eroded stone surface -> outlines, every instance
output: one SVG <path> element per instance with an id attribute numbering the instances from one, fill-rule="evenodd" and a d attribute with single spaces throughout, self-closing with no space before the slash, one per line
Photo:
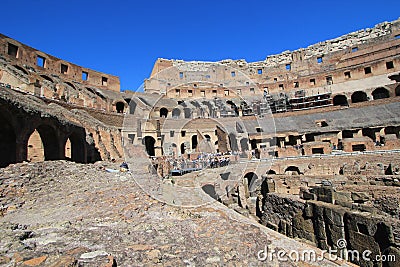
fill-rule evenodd
<path id="1" fill-rule="evenodd" d="M 64 161 L 53 161 L 44 163 L 24 163 L 12 165 L 0 171 L 2 193 L 1 202 L 4 214 L 0 219 L 0 254 L 3 266 L 23 266 L 24 262 L 34 258 L 47 257 L 40 266 L 196 266 L 208 265 L 213 266 L 254 266 L 267 264 L 257 259 L 257 252 L 266 247 L 288 249 L 311 249 L 309 246 L 287 238 L 260 225 L 215 202 L 211 205 L 188 209 L 170 206 L 154 200 L 141 191 L 128 174 L 118 173 L 108 173 L 101 169 L 105 163 L 83 165 Z M 335 266 L 332 262 L 326 260 L 313 265 Z M 295 265 L 288 262 L 282 263 L 275 261 L 272 265 Z M 9 209 L 10 205 L 16 208 Z"/>

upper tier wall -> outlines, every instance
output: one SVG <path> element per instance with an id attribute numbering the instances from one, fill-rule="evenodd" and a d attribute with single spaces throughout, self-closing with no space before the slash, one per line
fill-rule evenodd
<path id="1" fill-rule="evenodd" d="M 0 56 L 10 60 L 12 63 L 28 69 L 33 68 L 35 71 L 52 75 L 56 75 L 66 80 L 76 81 L 85 85 L 86 86 L 93 86 L 105 89 L 120 92 L 120 82 L 119 77 L 85 68 L 50 55 L 28 46 L 6 36 L 0 34 Z"/>
<path id="2" fill-rule="evenodd" d="M 168 91 L 168 88 L 174 88 L 186 82 L 190 84 L 190 73 L 204 73 L 204 81 L 213 81 L 214 76 L 222 77 L 216 83 L 228 87 L 241 88 L 242 94 L 253 91 L 247 89 L 255 86 L 250 80 L 256 83 L 261 90 L 265 89 L 271 93 L 283 91 L 294 91 L 302 89 L 318 91 L 326 89 L 339 94 L 346 89 L 341 85 L 339 89 L 332 85 L 342 84 L 354 81 L 363 80 L 372 76 L 384 76 L 385 83 L 389 81 L 387 76 L 400 70 L 400 19 L 392 22 L 386 22 L 378 24 L 373 28 L 356 31 L 331 40 L 326 41 L 293 51 L 288 51 L 275 55 L 269 56 L 263 61 L 248 63 L 244 60 L 233 60 L 229 59 L 216 62 L 191 61 L 160 59 L 156 61 L 150 78 L 145 81 L 145 90 L 150 93 L 154 92 L 161 93 Z M 224 73 L 210 72 L 210 65 L 220 65 L 219 71 Z"/>

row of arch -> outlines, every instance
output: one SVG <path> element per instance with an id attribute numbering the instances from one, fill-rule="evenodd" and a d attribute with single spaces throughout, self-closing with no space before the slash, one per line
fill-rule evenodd
<path id="1" fill-rule="evenodd" d="M 155 147 L 156 141 L 154 137 L 150 136 L 146 136 L 142 139 L 142 143 L 145 147 L 146 151 L 149 156 L 155 156 Z M 230 145 L 231 151 L 239 151 L 239 148 L 236 136 L 237 135 L 231 134 L 228 135 L 228 140 Z M 242 138 L 240 141 L 240 147 L 242 152 L 249 150 L 249 142 L 248 138 Z M 196 134 L 191 136 L 190 141 L 191 139 L 191 149 L 196 149 L 198 145 L 198 137 Z M 185 153 L 187 148 L 183 142 L 180 146 L 180 153 L 183 154 Z M 211 138 L 207 133 L 204 137 L 208 140 L 212 139 Z M 252 142 L 251 144 L 252 148 L 257 147 L 255 146 L 257 145 Z M 218 141 L 217 140 L 214 144 L 214 145 L 218 145 Z M 176 144 L 172 144 L 173 147 L 177 147 Z"/>
<path id="2" fill-rule="evenodd" d="M 372 95 L 373 100 L 388 98 L 390 97 L 390 93 L 388 89 L 380 87 L 372 91 L 371 95 Z M 350 97 L 351 103 L 355 103 L 364 102 L 369 100 L 367 94 L 363 91 L 354 91 Z M 339 94 L 333 97 L 333 105 L 346 106 L 349 104 L 347 96 Z M 181 110 L 178 108 L 174 108 L 171 112 L 172 118 L 179 118 L 181 114 Z M 161 117 L 167 118 L 169 112 L 167 108 L 162 107 L 159 112 Z M 185 110 L 185 107 L 183 110 L 185 114 L 185 118 L 190 118 L 190 109 Z M 400 96 L 400 85 L 395 90 L 395 96 Z"/>
<path id="3" fill-rule="evenodd" d="M 12 110 L 11 106 L 0 105 L 0 135 L 0 167 L 4 167 L 10 164 L 18 162 L 27 161 L 55 160 L 62 159 L 69 159 L 73 161 L 82 163 L 87 162 L 93 162 L 101 159 L 100 154 L 93 144 L 93 148 L 86 143 L 86 134 L 85 129 L 74 125 L 64 125 L 55 119 L 51 118 L 42 118 L 39 113 L 35 115 L 25 114 L 20 114 L 22 110 Z M 88 153 L 89 148 L 94 153 Z"/>
<path id="4" fill-rule="evenodd" d="M 373 100 L 388 98 L 390 97 L 390 92 L 386 88 L 380 87 L 372 91 L 371 95 L 372 95 Z M 352 104 L 353 103 L 357 103 L 364 102 L 369 100 L 367 94 L 363 91 L 356 91 L 354 92 L 353 92 L 350 99 Z M 333 104 L 337 106 L 346 106 L 350 103 L 348 103 L 348 99 L 345 95 L 341 94 L 340 94 L 333 97 Z M 395 96 L 400 96 L 400 86 L 398 86 L 395 90 Z"/>

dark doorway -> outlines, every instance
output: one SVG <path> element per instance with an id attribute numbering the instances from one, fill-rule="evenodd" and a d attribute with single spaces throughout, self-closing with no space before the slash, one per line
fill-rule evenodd
<path id="1" fill-rule="evenodd" d="M 155 156 L 155 150 L 154 146 L 155 144 L 155 140 L 154 138 L 150 136 L 146 136 L 145 138 L 144 136 L 143 142 L 145 146 L 147 154 L 150 156 Z"/>
<path id="2" fill-rule="evenodd" d="M 380 99 L 389 98 L 389 91 L 386 89 L 381 87 L 376 89 L 372 92 L 373 99 L 375 100 Z"/>
<path id="3" fill-rule="evenodd" d="M 256 139 L 252 139 L 251 141 L 250 139 L 251 149 L 253 150 L 257 148 L 257 140 Z"/>
<path id="4" fill-rule="evenodd" d="M 169 111 L 165 108 L 161 108 L 160 111 L 160 117 L 162 117 L 167 118 L 168 112 Z"/>
<path id="5" fill-rule="evenodd" d="M 123 102 L 117 102 L 116 105 L 116 109 L 117 113 L 123 113 L 124 111 L 125 106 Z"/>
<path id="6" fill-rule="evenodd" d="M 348 106 L 348 104 L 347 97 L 344 95 L 337 95 L 333 98 L 333 102 L 334 106 Z"/>
<path id="7" fill-rule="evenodd" d="M 324 154 L 324 148 L 312 148 L 312 154 Z"/>
<path id="8" fill-rule="evenodd" d="M 196 149 L 198 144 L 197 135 L 193 135 L 191 138 L 192 144 L 192 149 Z"/>
<path id="9" fill-rule="evenodd" d="M 352 151 L 359 151 L 361 152 L 366 150 L 366 148 L 365 144 L 359 144 L 355 145 L 352 145 Z"/>
<path id="10" fill-rule="evenodd" d="M 12 126 L 1 114 L 0 117 L 0 152 L 1 150 L 0 157 L 0 167 L 5 167 L 10 164 L 16 162 L 16 137 Z"/>
<path id="11" fill-rule="evenodd" d="M 82 133 L 74 132 L 69 136 L 70 146 L 70 154 L 68 155 L 71 160 L 75 162 L 81 163 L 85 163 L 85 137 L 84 132 Z"/>
<path id="12" fill-rule="evenodd" d="M 367 94 L 365 92 L 359 91 L 357 91 L 352 94 L 351 99 L 352 103 L 355 103 L 364 102 L 368 100 Z"/>
<path id="13" fill-rule="evenodd" d="M 183 142 L 180 147 L 180 149 L 181 155 L 185 154 L 185 145 Z"/>

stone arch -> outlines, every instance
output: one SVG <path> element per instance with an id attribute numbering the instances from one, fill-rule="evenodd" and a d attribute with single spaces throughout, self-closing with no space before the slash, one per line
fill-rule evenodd
<path id="1" fill-rule="evenodd" d="M 86 161 L 85 137 L 84 133 L 79 133 L 75 131 L 74 130 L 67 138 L 64 145 L 65 149 L 65 157 L 69 156 L 69 159 L 75 162 L 81 163 L 85 163 Z M 70 144 L 70 148 L 69 155 L 67 155 L 67 146 L 68 142 Z"/>
<path id="2" fill-rule="evenodd" d="M 372 93 L 373 98 L 374 100 L 388 98 L 390 97 L 389 92 L 388 90 L 382 87 L 378 87 L 380 88 L 376 88 Z"/>
<path id="3" fill-rule="evenodd" d="M 119 101 L 115 103 L 116 111 L 118 113 L 123 113 L 124 111 L 125 105 L 126 104 L 121 101 Z"/>
<path id="4" fill-rule="evenodd" d="M 155 139 L 151 136 L 145 136 L 142 141 L 145 146 L 146 151 L 149 156 L 155 156 Z"/>
<path id="5" fill-rule="evenodd" d="M 160 109 L 160 117 L 168 118 L 167 117 L 168 113 L 168 109 L 164 107 Z"/>
<path id="6" fill-rule="evenodd" d="M 296 166 L 288 166 L 285 170 L 285 174 L 293 175 L 297 175 L 295 174 L 299 175 L 301 174 L 300 169 Z"/>
<path id="7" fill-rule="evenodd" d="M 27 136 L 27 141 L 26 143 L 28 147 L 29 140 L 31 137 L 36 138 L 37 136 L 35 132 L 35 130 L 38 134 L 43 147 L 43 159 L 46 160 L 55 160 L 60 159 L 59 139 L 56 131 L 52 126 L 45 124 L 41 124 L 33 130 Z M 38 142 L 38 139 L 34 140 L 31 141 L 36 141 L 36 143 Z M 39 144 L 35 144 L 38 146 Z"/>
<path id="8" fill-rule="evenodd" d="M 172 117 L 175 118 L 179 118 L 181 113 L 181 110 L 178 108 L 174 108 L 172 111 Z"/>
<path id="9" fill-rule="evenodd" d="M 400 85 L 396 87 L 395 90 L 395 94 L 396 96 L 400 96 Z"/>
<path id="10" fill-rule="evenodd" d="M 49 77 L 50 76 L 44 75 L 40 75 L 41 77 L 48 81 L 52 83 L 54 83 L 54 80 Z"/>
<path id="11" fill-rule="evenodd" d="M 233 151 L 238 151 L 238 147 L 236 135 L 234 133 L 230 133 L 228 136 L 230 147 L 232 152 Z"/>
<path id="12" fill-rule="evenodd" d="M 15 68 L 23 72 L 24 74 L 29 75 L 29 72 L 25 69 L 22 67 L 17 65 L 13 65 Z"/>
<path id="13" fill-rule="evenodd" d="M 333 98 L 333 105 L 336 106 L 348 106 L 348 101 L 346 96 L 344 95 L 339 94 L 334 97 Z"/>
<path id="14" fill-rule="evenodd" d="M 74 89 L 76 89 L 74 85 L 70 82 L 65 82 L 67 85 Z"/>
<path id="15" fill-rule="evenodd" d="M 352 103 L 356 103 L 368 101 L 368 98 L 366 93 L 362 91 L 358 91 L 354 92 L 351 96 L 351 99 Z"/>
<path id="16" fill-rule="evenodd" d="M 12 125 L 6 118 L 7 117 L 3 116 L 0 112 L 0 151 L 1 151 L 0 156 L 0 167 L 5 167 L 10 164 L 16 162 L 16 134 Z"/>
<path id="17" fill-rule="evenodd" d="M 244 152 L 248 150 L 249 150 L 248 141 L 248 139 L 246 138 L 242 138 L 240 141 L 241 148 L 242 152 Z"/>
<path id="18" fill-rule="evenodd" d="M 37 130 L 34 130 L 32 134 L 30 136 L 28 140 L 27 149 L 27 160 L 30 162 L 39 162 L 44 161 L 44 149 L 42 140 Z"/>
<path id="19" fill-rule="evenodd" d="M 258 178 L 257 174 L 256 174 L 253 172 L 249 172 L 244 175 L 245 182 L 246 180 L 247 182 L 248 190 L 252 192 L 253 186 L 255 183 L 255 182 Z"/>

